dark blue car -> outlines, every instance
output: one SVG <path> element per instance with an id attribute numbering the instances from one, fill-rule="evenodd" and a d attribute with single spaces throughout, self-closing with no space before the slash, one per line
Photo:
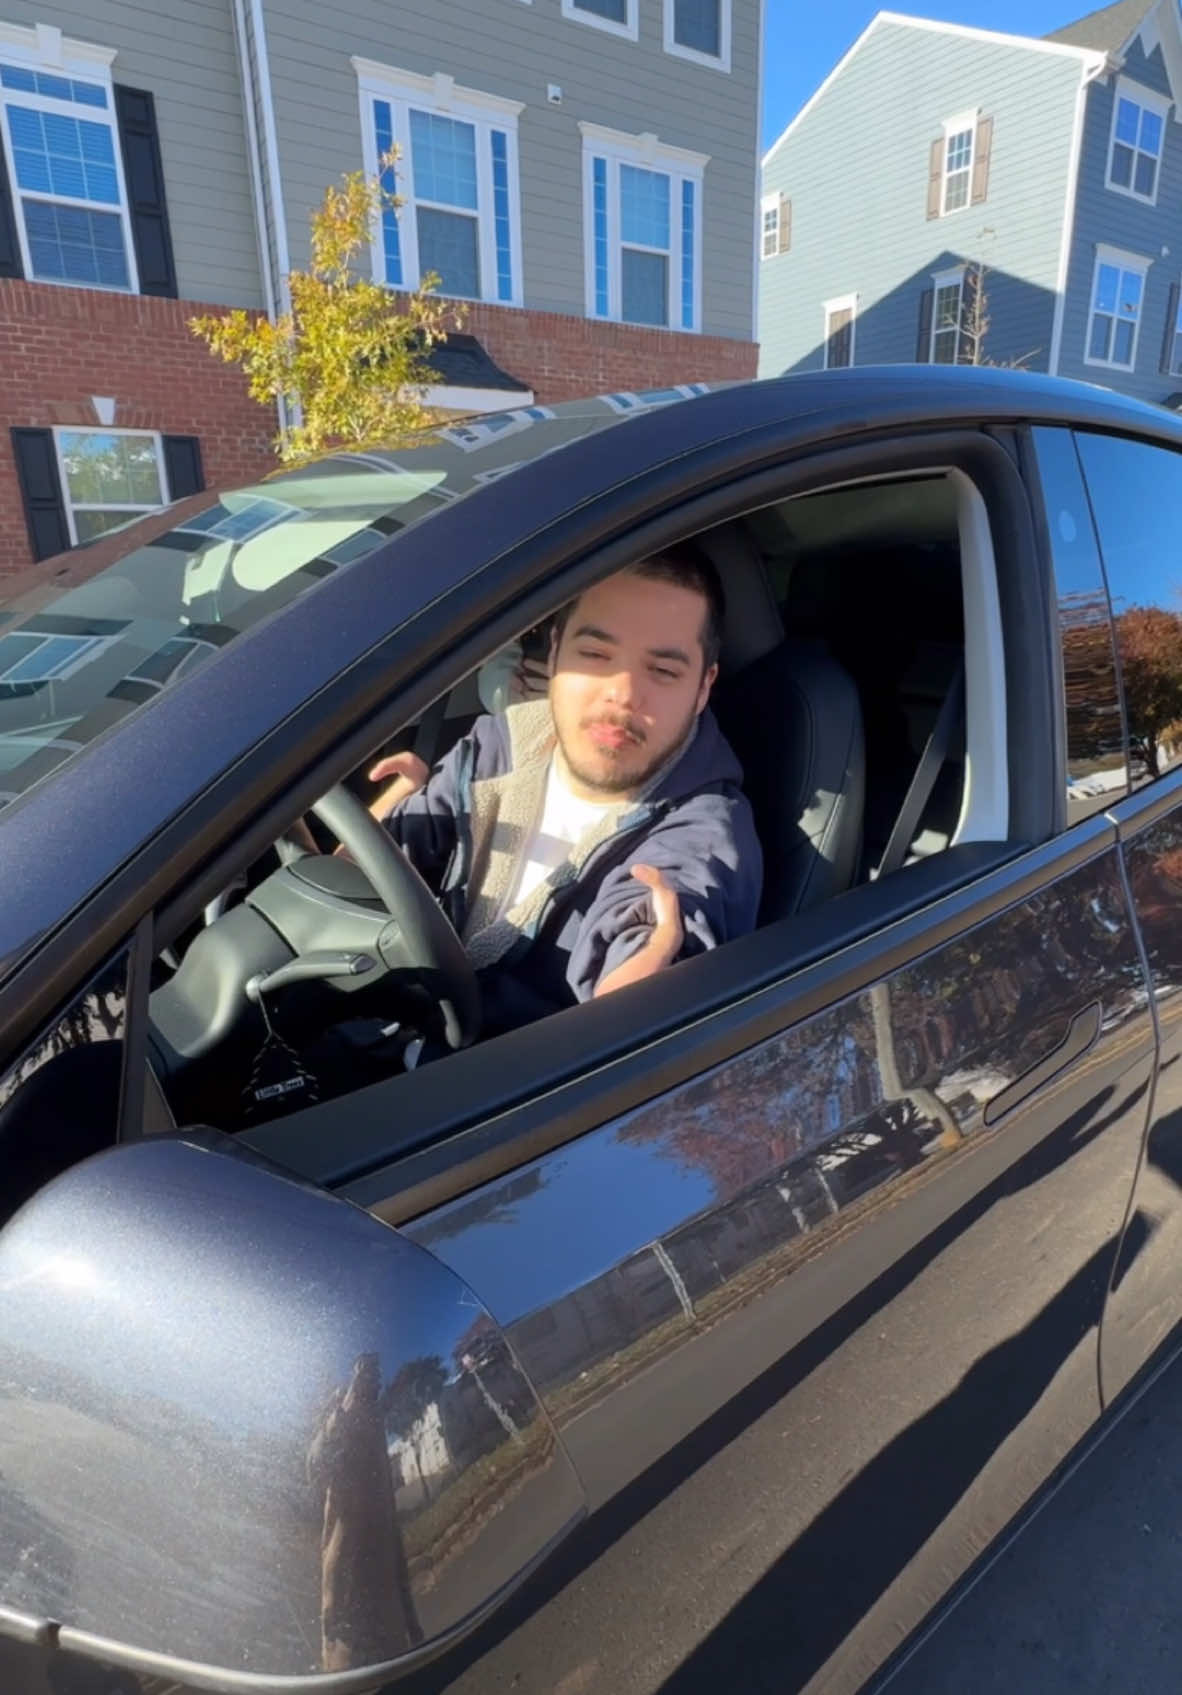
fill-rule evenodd
<path id="1" fill-rule="evenodd" d="M 706 1690 L 859 1691 L 887 1675 L 947 1599 L 1178 1342 L 1182 1282 L 1182 428 L 1169 413 L 1025 373 L 928 368 L 843 371 L 719 389 L 621 395 L 482 418 L 385 453 L 344 454 L 221 496 L 197 495 L 0 592 L 0 1687 L 25 1695 L 432 1691 L 469 1695 L 701 1695 Z M 366 770 L 391 749 L 440 759 L 479 714 L 478 668 L 598 578 L 689 537 L 719 570 L 727 601 L 715 712 L 740 760 L 767 867 L 758 927 L 634 986 L 490 1037 L 469 958 L 429 890 L 369 813 Z"/>

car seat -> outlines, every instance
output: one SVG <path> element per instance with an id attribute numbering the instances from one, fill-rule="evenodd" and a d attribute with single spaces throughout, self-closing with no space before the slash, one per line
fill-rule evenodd
<path id="1" fill-rule="evenodd" d="M 764 888 L 759 921 L 767 923 L 801 912 L 848 889 L 854 879 L 861 854 L 865 784 L 864 731 L 858 691 L 848 672 L 835 660 L 824 642 L 787 636 L 760 553 L 742 528 L 725 524 L 695 539 L 718 570 L 726 599 L 719 679 L 712 701 L 719 724 L 743 766 L 744 784 L 764 852 Z"/>

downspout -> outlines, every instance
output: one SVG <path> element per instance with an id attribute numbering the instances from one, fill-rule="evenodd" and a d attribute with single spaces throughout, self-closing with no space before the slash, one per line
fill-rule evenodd
<path id="1" fill-rule="evenodd" d="M 287 278 L 290 267 L 261 0 L 233 0 L 234 23 L 245 109 L 249 165 L 265 310 L 271 323 L 291 307 Z M 286 434 L 292 420 L 285 400 L 281 396 L 276 404 L 280 434 Z M 247 6 L 250 6 L 255 51 L 252 57 L 247 28 Z M 273 262 L 268 219 L 268 196 L 273 228 L 275 258 Z M 255 97 L 263 115 L 264 134 L 260 139 Z"/>
<path id="2" fill-rule="evenodd" d="M 1057 271 L 1056 290 L 1048 373 L 1053 376 L 1058 374 L 1076 213 L 1078 185 L 1088 90 L 1094 81 L 1114 68 L 1109 56 L 1101 56 L 1083 62 L 1079 86 L 1077 90 L 1071 139 L 1060 249 Z"/>
<path id="3" fill-rule="evenodd" d="M 761 199 L 763 188 L 762 138 L 759 132 L 764 106 L 766 11 L 765 0 L 759 0 L 757 53 L 758 57 L 755 151 L 755 185 L 753 245 L 752 338 L 757 348 L 757 375 L 758 369 L 760 330 L 760 308 L 762 273 L 762 234 Z"/>

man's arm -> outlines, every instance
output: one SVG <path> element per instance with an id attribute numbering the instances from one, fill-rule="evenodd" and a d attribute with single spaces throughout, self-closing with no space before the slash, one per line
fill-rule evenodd
<path id="1" fill-rule="evenodd" d="M 369 782 L 378 783 L 393 778 L 369 806 L 370 814 L 379 822 L 384 822 L 399 804 L 425 786 L 430 774 L 428 766 L 419 756 L 408 750 L 388 757 L 378 762 L 367 774 Z"/>
<path id="2" fill-rule="evenodd" d="M 639 864 L 624 864 L 610 871 L 578 926 L 566 972 L 567 984 L 577 1000 L 587 1000 L 650 977 L 680 958 L 709 950 L 754 928 L 762 883 L 762 855 L 747 801 L 709 796 L 694 800 L 670 815 L 637 847 Z"/>
<path id="3" fill-rule="evenodd" d="M 379 761 L 368 772 L 369 781 L 386 784 L 369 806 L 370 814 L 390 833 L 414 866 L 434 889 L 456 844 L 457 769 L 463 746 L 463 740 L 431 771 L 419 756 L 406 750 Z"/>
<path id="4" fill-rule="evenodd" d="M 654 975 L 676 959 L 685 941 L 678 895 L 658 869 L 647 865 L 633 865 L 631 874 L 651 890 L 655 923 L 647 939 L 633 955 L 600 978 L 593 992 L 594 999 Z"/>

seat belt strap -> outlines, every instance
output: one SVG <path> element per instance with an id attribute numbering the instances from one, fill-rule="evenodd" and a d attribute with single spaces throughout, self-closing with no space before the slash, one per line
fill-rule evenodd
<path id="1" fill-rule="evenodd" d="M 450 690 L 446 690 L 428 706 L 420 718 L 413 744 L 413 751 L 430 769 L 434 767 L 438 751 L 441 731 L 450 694 Z"/>
<path id="2" fill-rule="evenodd" d="M 951 682 L 906 794 L 875 875 L 877 879 L 901 867 L 949 752 L 953 736 L 963 715 L 965 688 L 965 673 L 962 659 Z"/>

